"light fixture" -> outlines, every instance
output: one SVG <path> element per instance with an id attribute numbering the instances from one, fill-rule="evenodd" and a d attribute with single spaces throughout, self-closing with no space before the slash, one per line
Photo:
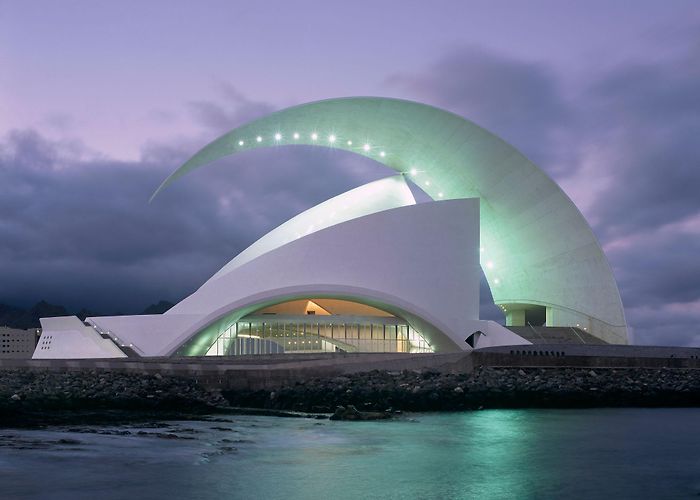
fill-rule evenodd
<path id="1" fill-rule="evenodd" d="M 353 144 L 351 140 L 348 140 L 347 143 L 348 146 L 351 146 Z"/>
<path id="2" fill-rule="evenodd" d="M 493 269 L 494 265 L 492 261 L 488 261 L 486 264 L 487 268 L 489 269 Z"/>
<path id="3" fill-rule="evenodd" d="M 425 185 L 428 186 L 430 186 L 430 181 L 425 181 Z"/>
<path id="4" fill-rule="evenodd" d="M 439 192 L 438 195 L 439 198 L 443 198 L 444 194 L 441 192 Z"/>
<path id="5" fill-rule="evenodd" d="M 278 141 L 282 139 L 282 135 L 280 133 L 276 133 L 274 136 L 275 140 Z"/>
<path id="6" fill-rule="evenodd" d="M 363 150 L 366 152 L 368 152 L 370 149 L 370 145 L 368 144 L 364 144 L 363 146 Z"/>
<path id="7" fill-rule="evenodd" d="M 386 155 L 387 154 L 383 151 L 380 152 L 380 157 L 385 157 Z"/>
<path id="8" fill-rule="evenodd" d="M 500 279 L 496 278 L 495 277 L 494 282 L 496 285 L 500 284 Z"/>
<path id="9" fill-rule="evenodd" d="M 417 169 L 415 168 L 411 168 L 410 172 L 411 176 L 414 176 L 414 178 L 417 174 Z"/>
<path id="10" fill-rule="evenodd" d="M 239 140 L 238 143 L 239 146 L 243 146 L 245 144 L 243 140 Z"/>
<path id="11" fill-rule="evenodd" d="M 336 137 L 335 135 L 331 135 L 328 137 L 328 141 L 331 143 L 334 143 L 336 141 Z"/>
<path id="12" fill-rule="evenodd" d="M 315 141 L 316 140 L 318 139 L 318 134 L 314 132 L 314 133 L 311 134 L 311 139 Z"/>
<path id="13" fill-rule="evenodd" d="M 295 132 L 293 135 L 293 138 L 296 140 L 298 140 L 300 136 L 299 133 Z"/>
<path id="14" fill-rule="evenodd" d="M 262 141 L 262 137 L 261 136 L 257 136 L 256 139 L 257 142 L 261 142 Z"/>

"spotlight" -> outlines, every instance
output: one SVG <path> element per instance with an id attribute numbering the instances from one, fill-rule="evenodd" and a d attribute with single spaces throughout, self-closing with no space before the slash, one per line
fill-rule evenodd
<path id="1" fill-rule="evenodd" d="M 328 141 L 331 143 L 334 143 L 336 141 L 336 137 L 335 135 L 331 135 L 328 137 Z"/>
<path id="2" fill-rule="evenodd" d="M 293 135 L 293 138 L 296 140 L 298 140 L 300 136 L 299 133 L 295 132 Z"/>
<path id="3" fill-rule="evenodd" d="M 257 142 L 261 142 L 262 141 L 262 137 L 261 136 L 257 136 L 256 139 Z"/>
<path id="4" fill-rule="evenodd" d="M 245 144 L 243 140 L 239 140 L 238 143 L 239 146 L 243 146 Z"/>
<path id="5" fill-rule="evenodd" d="M 311 139 L 314 140 L 314 141 L 318 139 L 318 134 L 316 133 L 312 133 L 311 135 Z"/>
<path id="6" fill-rule="evenodd" d="M 368 152 L 370 149 L 370 145 L 368 144 L 364 144 L 363 146 L 363 150 L 366 152 Z"/>
<path id="7" fill-rule="evenodd" d="M 282 139 L 282 135 L 280 133 L 276 133 L 274 136 L 275 140 L 278 141 Z"/>

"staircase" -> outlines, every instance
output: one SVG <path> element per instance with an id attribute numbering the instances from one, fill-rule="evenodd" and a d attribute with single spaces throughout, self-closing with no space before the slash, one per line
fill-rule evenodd
<path id="1" fill-rule="evenodd" d="M 583 329 L 574 327 L 558 327 L 536 326 L 527 325 L 529 326 L 511 326 L 505 327 L 534 344 L 551 344 L 606 345 L 606 342 L 592 335 Z"/>

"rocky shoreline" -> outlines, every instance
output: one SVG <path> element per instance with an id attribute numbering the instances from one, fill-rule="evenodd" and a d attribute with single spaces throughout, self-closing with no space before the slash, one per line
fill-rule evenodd
<path id="1" fill-rule="evenodd" d="M 148 419 L 187 419 L 218 412 L 299 416 L 298 412 L 317 414 L 335 414 L 336 419 L 364 420 L 356 411 L 373 418 L 384 418 L 388 414 L 403 411 L 454 411 L 493 408 L 546 408 L 700 406 L 700 370 L 627 368 L 622 369 L 540 368 L 496 368 L 484 367 L 467 374 L 453 374 L 424 370 L 394 372 L 377 371 L 301 381 L 277 389 L 252 391 L 207 389 L 191 378 L 166 376 L 157 373 L 86 371 L 56 372 L 20 370 L 0 370 L 0 426 L 46 425 L 67 423 L 114 422 Z"/>
<path id="2" fill-rule="evenodd" d="M 26 426 L 38 424 L 50 424 L 131 421 L 153 419 L 186 419 L 190 417 L 214 412 L 229 405 L 218 391 L 210 391 L 197 384 L 194 379 L 166 376 L 156 373 L 135 373 L 107 372 L 91 370 L 62 372 L 15 370 L 0 370 L 0 426 Z"/>
<path id="3" fill-rule="evenodd" d="M 454 411 L 493 408 L 547 408 L 700 406 L 700 370 L 686 369 L 650 369 L 636 368 L 614 369 L 540 368 L 487 368 L 478 368 L 471 374 L 446 374 L 428 370 L 394 372 L 376 371 L 323 379 L 312 379 L 274 390 L 248 391 L 224 391 L 223 395 L 232 405 L 309 412 L 332 412 L 338 407 L 352 405 L 362 411 Z"/>

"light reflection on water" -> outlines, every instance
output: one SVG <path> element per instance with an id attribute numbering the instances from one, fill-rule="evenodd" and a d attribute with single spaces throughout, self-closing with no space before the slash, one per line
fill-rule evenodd
<path id="1" fill-rule="evenodd" d="M 0 497 L 10 499 L 40 498 L 109 500 L 126 498 L 269 499 L 336 499 L 385 498 L 390 499 L 511 498 L 683 498 L 700 494 L 700 409 L 605 409 L 601 410 L 500 410 L 444 414 L 418 414 L 387 422 L 339 422 L 268 417 L 229 417 L 233 422 L 175 422 L 164 428 L 104 427 L 88 428 L 96 431 L 131 430 L 131 436 L 70 432 L 66 429 L 36 430 L 0 430 Z M 153 434 L 159 432 L 191 439 L 171 439 Z"/>

